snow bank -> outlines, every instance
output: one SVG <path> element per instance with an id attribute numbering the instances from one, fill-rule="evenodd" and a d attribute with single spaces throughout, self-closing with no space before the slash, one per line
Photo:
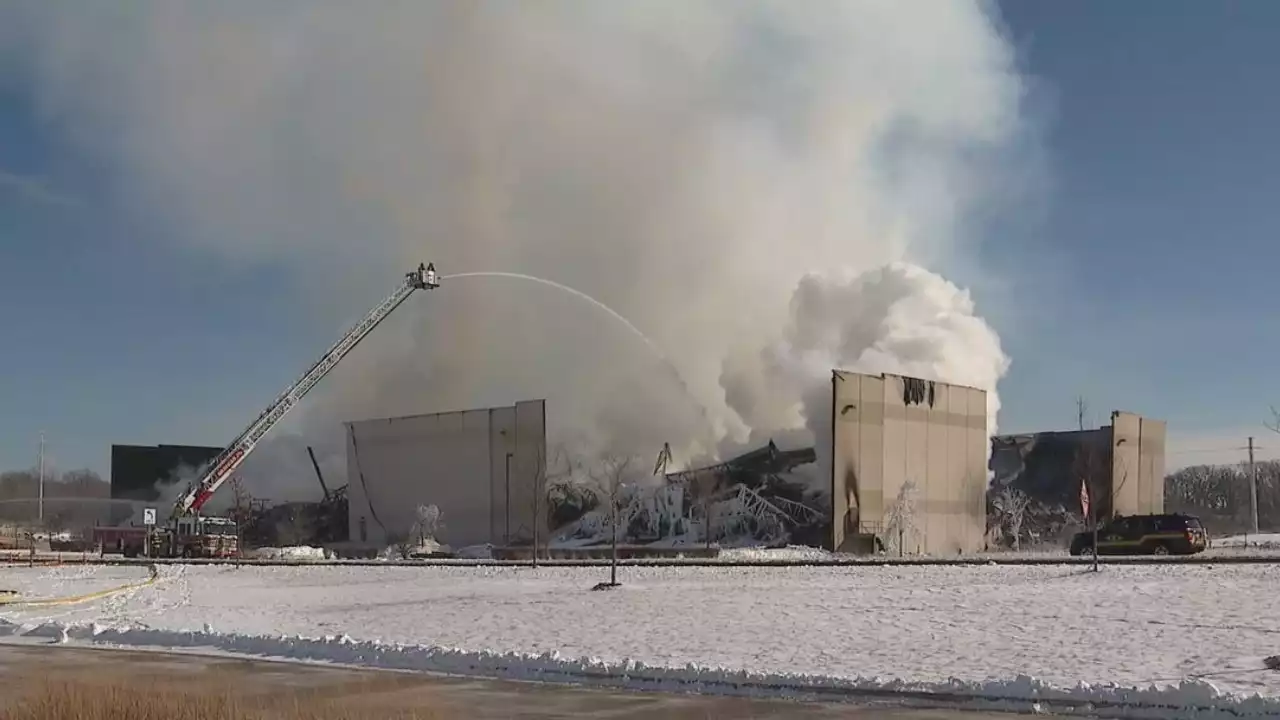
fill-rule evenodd
<path id="1" fill-rule="evenodd" d="M 120 646 L 210 650 L 252 656 L 466 676 L 585 684 L 633 689 L 816 700 L 843 700 L 890 699 L 916 704 L 1085 715 L 1104 713 L 1109 717 L 1190 719 L 1243 718 L 1273 718 L 1280 714 L 1280 699 L 1232 696 L 1203 681 L 1186 681 L 1174 687 L 1138 689 L 1083 684 L 1059 689 L 1025 675 L 1008 681 L 916 683 L 876 678 L 847 679 L 815 675 L 755 673 L 689 664 L 680 668 L 656 667 L 633 661 L 611 663 L 591 658 L 569 658 L 554 652 L 539 654 L 471 652 L 439 647 L 358 642 L 345 635 L 314 638 L 215 633 L 208 625 L 203 631 L 180 632 L 142 628 L 111 628 L 98 625 L 73 625 L 51 622 L 24 629 L 0 621 L 0 635 L 50 639 L 57 643 L 82 642 Z"/>
<path id="2" fill-rule="evenodd" d="M 483 560 L 488 560 L 493 558 L 493 546 L 490 544 L 482 544 L 480 545 L 466 546 L 459 549 L 455 552 L 455 557 L 462 559 Z"/>
<path id="3" fill-rule="evenodd" d="M 450 546 L 438 542 L 432 538 L 428 538 L 415 545 L 392 545 L 385 548 L 379 553 L 378 557 L 383 560 L 394 560 L 423 558 L 452 553 Z"/>
<path id="4" fill-rule="evenodd" d="M 789 546 L 781 548 L 746 547 L 722 549 L 717 559 L 727 561 L 802 561 L 829 560 L 836 556 L 829 551 L 805 546 Z"/>
<path id="5" fill-rule="evenodd" d="M 289 546 L 287 547 L 271 547 L 254 549 L 245 554 L 248 558 L 260 560 L 295 561 L 322 561 L 330 558 L 324 549 L 307 546 Z"/>

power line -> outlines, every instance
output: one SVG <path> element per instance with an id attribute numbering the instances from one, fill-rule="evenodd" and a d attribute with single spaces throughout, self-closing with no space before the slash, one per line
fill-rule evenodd
<path id="1" fill-rule="evenodd" d="M 1167 450 L 1165 454 L 1173 455 L 1201 453 L 1222 452 L 1247 451 L 1249 448 L 1246 446 L 1235 446 L 1227 447 L 1222 447 L 1197 448 L 1174 450 Z M 1261 445 L 1254 445 L 1254 450 L 1262 449 Z"/>

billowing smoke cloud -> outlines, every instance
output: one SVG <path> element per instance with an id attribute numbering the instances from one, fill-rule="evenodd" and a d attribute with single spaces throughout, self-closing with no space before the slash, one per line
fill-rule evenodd
<path id="1" fill-rule="evenodd" d="M 752 431 L 748 439 L 752 445 L 766 441 L 760 430 L 805 427 L 804 439 L 829 436 L 831 411 L 830 370 L 834 368 L 878 374 L 884 372 L 929 378 L 993 390 L 1009 366 L 996 333 L 976 314 L 970 295 L 936 274 L 907 263 L 897 262 L 847 278 L 809 275 L 802 279 L 791 302 L 792 320 L 774 342 L 764 347 L 757 357 L 727 359 L 722 380 L 727 403 Z M 988 393 L 989 430 L 993 433 L 1000 402 L 995 392 Z M 816 443 L 821 467 L 829 461 L 827 443 Z"/>
<path id="2" fill-rule="evenodd" d="M 323 3 L 149 2 L 64 5 L 33 0 L 0 7 L 0 51 L 5 77 L 35 88 L 44 117 L 112 172 L 113 201 L 158 235 L 220 260 L 275 267 L 305 293 L 318 322 L 344 327 L 420 261 L 434 261 L 443 274 L 500 269 L 546 277 L 594 295 L 633 321 L 664 358 L 599 308 L 543 285 L 511 279 L 460 277 L 400 310 L 311 399 L 302 429 L 328 464 L 342 455 L 341 420 L 472 407 L 546 396 L 554 432 L 587 433 L 594 445 L 656 454 L 664 440 L 692 452 L 805 426 L 804 397 L 827 383 L 831 366 L 914 373 L 994 388 L 1008 361 L 964 293 L 903 260 L 942 270 L 970 262 L 983 217 L 1005 208 L 1025 131 L 1022 83 L 991 6 L 981 2 L 907 3 L 891 0 L 592 1 Z M 289 482 L 318 491 L 304 458 L 290 458 Z M 262 482 L 281 482 L 266 449 L 254 458 Z"/>

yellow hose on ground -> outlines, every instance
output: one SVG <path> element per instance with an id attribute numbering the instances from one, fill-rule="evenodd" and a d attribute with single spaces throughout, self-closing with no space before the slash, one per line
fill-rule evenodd
<path id="1" fill-rule="evenodd" d="M 0 607 L 20 606 L 27 607 L 37 607 L 67 605 L 91 601 L 129 590 L 141 588 L 155 584 L 158 580 L 158 568 L 154 565 L 149 565 L 149 576 L 146 580 L 75 596 L 52 598 L 44 598 L 27 600 L 21 599 L 18 593 L 10 591 L 0 591 Z"/>

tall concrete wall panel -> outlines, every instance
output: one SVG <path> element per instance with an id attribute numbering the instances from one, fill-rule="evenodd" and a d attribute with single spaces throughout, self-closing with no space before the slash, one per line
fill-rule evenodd
<path id="1" fill-rule="evenodd" d="M 1164 480 L 1166 472 L 1167 422 L 1147 418 L 1143 418 L 1140 451 L 1144 476 L 1147 477 L 1145 501 L 1151 513 L 1161 513 L 1165 512 L 1164 499 Z"/>
<path id="2" fill-rule="evenodd" d="M 965 454 L 966 464 L 961 486 L 959 511 L 963 519 L 963 547 L 976 549 L 984 547 L 986 532 L 986 492 L 988 485 L 987 463 L 989 440 L 989 426 L 987 392 L 967 387 L 968 407 L 962 422 L 966 429 Z"/>
<path id="3" fill-rule="evenodd" d="M 490 495 L 493 499 L 490 509 L 490 532 L 485 541 L 504 546 L 509 543 L 512 518 L 510 513 L 512 504 L 508 502 L 511 478 L 508 474 L 508 454 L 512 455 L 513 460 L 518 439 L 515 435 L 515 410 L 513 406 L 489 409 L 490 433 L 488 472 Z M 517 483 L 520 477 L 512 466 L 511 471 Z"/>
<path id="4" fill-rule="evenodd" d="M 348 423 L 347 453 L 350 538 L 359 543 L 378 546 L 413 538 L 418 506 L 434 504 L 440 509 L 443 526 L 435 539 L 454 547 L 491 543 L 500 545 L 518 539 L 517 530 L 522 525 L 532 528 L 531 499 L 536 458 L 545 457 L 545 404 L 541 400 L 512 406 Z"/>
<path id="5" fill-rule="evenodd" d="M 1142 488 L 1140 453 L 1141 417 L 1130 413 L 1115 412 L 1112 417 L 1111 460 L 1111 477 L 1113 504 L 1113 511 L 1118 514 L 1127 515 L 1137 514 L 1141 506 Z"/>
<path id="6" fill-rule="evenodd" d="M 417 521 L 416 510 L 419 505 L 434 504 L 440 508 L 446 529 L 439 541 L 474 545 L 488 540 L 491 498 L 489 484 L 489 412 L 482 410 L 356 422 L 348 425 L 347 447 L 350 536 L 354 541 L 380 546 L 409 538 Z"/>
<path id="7" fill-rule="evenodd" d="M 1112 482 L 1115 501 L 1114 509 L 1117 514 L 1128 515 L 1164 512 L 1163 483 L 1165 464 L 1166 424 L 1162 421 L 1145 418 L 1133 413 L 1117 411 L 1112 414 Z"/>
<path id="8" fill-rule="evenodd" d="M 514 412 L 517 443 L 512 471 L 520 480 L 514 484 L 512 493 L 513 519 L 512 528 L 513 540 L 519 542 L 532 542 L 535 534 L 544 541 L 548 535 L 546 507 L 539 503 L 535 508 L 535 498 L 545 496 L 546 451 L 546 432 L 545 401 L 538 400 L 515 403 Z M 540 485 L 545 492 L 539 493 Z"/>
<path id="9" fill-rule="evenodd" d="M 833 501 L 832 548 L 844 548 L 849 535 L 886 534 L 892 509 L 907 481 L 915 484 L 912 538 L 904 537 L 904 545 L 912 552 L 945 553 L 981 550 L 985 527 L 986 447 L 986 396 L 984 391 L 894 375 L 874 376 L 837 371 L 833 373 L 832 497 Z"/>

